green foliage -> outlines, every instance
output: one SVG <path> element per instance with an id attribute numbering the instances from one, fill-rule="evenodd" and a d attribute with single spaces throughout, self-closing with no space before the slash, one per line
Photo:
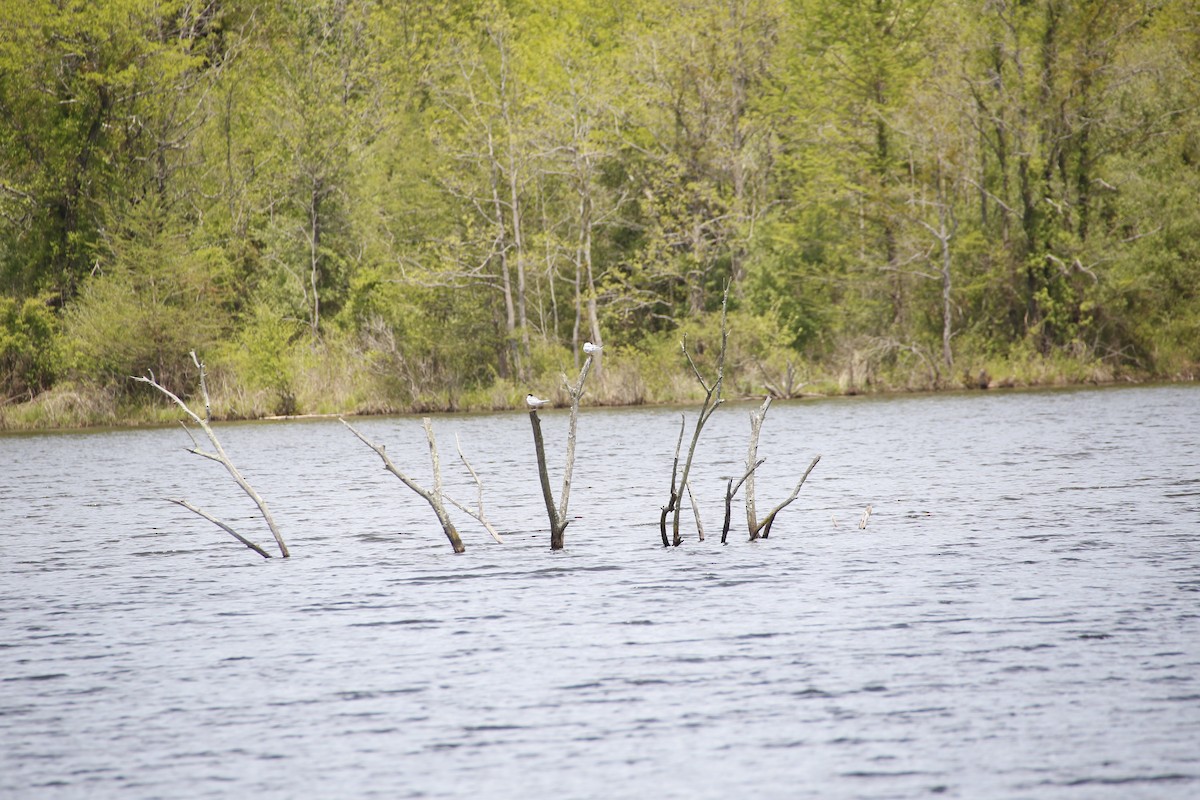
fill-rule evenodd
<path id="1" fill-rule="evenodd" d="M 31 397 L 53 384 L 60 363 L 57 321 L 48 303 L 48 298 L 28 298 L 23 301 L 0 296 L 0 387 L 13 396 L 27 395 Z"/>
<path id="2" fill-rule="evenodd" d="M 606 355 L 591 398 L 601 403 L 689 399 L 696 388 L 677 347 L 684 333 L 709 368 L 720 288 L 731 282 L 729 387 L 750 394 L 798 380 L 845 391 L 987 383 L 1194 375 L 1200 359 L 1200 42 L 1191 5 L 1182 1 L 965 3 L 948 0 L 612 0 L 249 1 L 111 0 L 98 4 L 11 0 L 0 15 L 0 398 L 39 394 L 114 414 L 131 390 L 124 376 L 150 369 L 176 390 L 191 391 L 187 351 L 208 351 L 230 414 L 306 411 L 340 404 L 382 411 L 516 403 L 530 384 L 555 386 L 585 339 L 602 337 Z"/>
<path id="3" fill-rule="evenodd" d="M 0 195 L 0 239 L 19 242 L 0 265 L 0 284 L 25 293 L 52 290 L 68 301 L 92 266 L 91 251 L 97 245 L 106 207 L 116 199 L 134 197 L 152 183 L 166 181 L 177 138 L 196 126 L 181 119 L 178 94 L 204 67 L 203 43 L 214 20 L 190 3 L 153 0 L 111 0 L 101 3 L 59 3 L 14 0 L 0 17 L 0 116 L 9 121 L 0 127 L 0 175 L 5 175 Z"/>
<path id="4" fill-rule="evenodd" d="M 229 329 L 228 307 L 233 291 L 229 265 L 220 249 L 194 246 L 188 239 L 185 221 L 177 218 L 150 196 L 127 216 L 124 227 L 110 234 L 107 253 L 97 260 L 97 273 L 85 283 L 77 301 L 68 309 L 65 320 L 66 342 L 74 371 L 108 384 L 125 386 L 129 377 L 153 370 L 160 383 L 180 395 L 193 389 L 194 378 L 189 374 L 187 354 L 192 350 L 205 351 L 217 343 Z"/>
<path id="5" fill-rule="evenodd" d="M 252 307 L 233 340 L 216 352 L 216 360 L 222 369 L 230 373 L 238 384 L 252 390 L 265 390 L 272 398 L 270 414 L 293 414 L 297 412 L 297 384 L 301 369 L 301 343 L 303 339 L 303 323 L 282 318 L 263 302 Z"/>

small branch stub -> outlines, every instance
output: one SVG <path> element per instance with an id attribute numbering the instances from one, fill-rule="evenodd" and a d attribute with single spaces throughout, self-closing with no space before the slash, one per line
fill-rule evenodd
<path id="1" fill-rule="evenodd" d="M 864 510 L 860 519 L 858 527 L 861 529 L 866 529 L 868 521 L 872 513 L 872 505 L 868 504 Z"/>

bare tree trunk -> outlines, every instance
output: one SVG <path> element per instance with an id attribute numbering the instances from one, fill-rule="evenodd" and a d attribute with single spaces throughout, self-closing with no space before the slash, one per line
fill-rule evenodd
<path id="1" fill-rule="evenodd" d="M 535 408 L 531 408 L 529 412 L 533 435 L 538 467 L 539 480 L 551 528 L 551 550 L 561 550 L 564 545 L 564 533 L 569 521 L 560 517 L 556 508 L 550 482 L 546 461 L 543 435 L 541 430 L 540 419 Z"/>
<path id="2" fill-rule="evenodd" d="M 755 538 L 755 532 L 758 522 L 756 512 L 756 500 L 754 480 L 754 465 L 758 462 L 757 451 L 762 425 L 766 414 L 771 404 L 771 397 L 768 395 L 758 410 L 751 413 L 750 417 L 751 427 L 751 433 L 746 461 L 747 471 L 745 476 L 746 492 L 745 508 L 747 517 L 748 527 L 751 533 L 751 539 Z"/>
<path id="3" fill-rule="evenodd" d="M 500 276 L 505 308 L 505 350 L 509 364 L 506 377 L 511 377 L 522 373 L 521 359 L 516 343 L 516 315 L 506 240 L 507 236 L 503 206 L 499 190 L 499 168 L 495 159 L 493 139 L 489 130 L 488 141 L 489 154 L 492 164 L 490 187 L 495 218 L 495 222 L 498 227 Z"/>
<path id="4" fill-rule="evenodd" d="M 320 307 L 318 288 L 320 273 L 320 245 L 321 231 L 320 224 L 321 188 L 318 182 L 312 189 L 309 206 L 310 228 L 308 239 L 310 247 L 310 273 L 309 277 L 312 296 L 311 301 L 311 331 L 314 339 L 319 335 Z"/>
<path id="5" fill-rule="evenodd" d="M 582 319 L 583 298 L 582 293 L 582 271 L 580 254 L 577 250 L 575 262 L 574 281 L 574 303 L 575 309 L 572 333 L 572 349 L 574 362 L 577 368 L 580 362 L 581 345 L 580 338 Z"/>
<path id="6" fill-rule="evenodd" d="M 669 501 L 667 505 L 662 507 L 662 511 L 660 519 L 660 529 L 663 547 L 670 547 L 670 540 L 667 533 L 666 522 L 668 515 L 673 512 L 680 498 L 676 482 L 678 473 L 679 457 L 683 435 L 686 427 L 686 417 L 681 414 L 681 427 L 675 451 L 673 463 Z"/>
<path id="7" fill-rule="evenodd" d="M 598 317 L 597 303 L 592 250 L 593 208 L 590 185 L 585 178 L 581 178 L 581 238 L 580 247 L 583 263 L 585 267 L 587 288 L 587 314 L 592 343 L 601 348 L 604 343 Z M 601 377 L 603 365 L 603 352 L 598 350 L 596 367 L 597 379 Z"/>
<path id="8" fill-rule="evenodd" d="M 943 182 L 939 180 L 939 237 L 942 259 L 941 268 L 943 329 L 942 336 L 943 361 L 948 375 L 953 366 L 953 356 L 951 347 L 952 325 L 952 314 L 951 295 L 952 283 L 950 242 L 954 231 L 946 224 L 949 213 Z"/>
<path id="9" fill-rule="evenodd" d="M 524 252 L 521 234 L 519 205 L 516 175 L 510 176 L 513 232 L 514 236 L 514 253 L 516 261 L 517 281 L 517 323 L 520 337 L 521 357 L 521 367 L 518 374 L 521 379 L 527 380 L 529 376 L 529 363 L 531 359 L 531 347 L 527 309 L 527 287 Z"/>
<path id="10" fill-rule="evenodd" d="M 732 478 L 728 479 L 726 495 L 725 496 L 725 509 L 724 522 L 722 532 L 721 543 L 725 545 L 731 522 L 731 513 L 732 501 L 743 484 L 752 473 L 760 466 L 764 463 L 765 459 L 760 459 L 749 468 L 738 481 L 735 486 Z"/>
<path id="11" fill-rule="evenodd" d="M 525 254 L 522 227 L 519 168 L 516 141 L 518 132 L 513 110 L 513 89 L 509 62 L 510 50 L 506 34 L 494 30 L 491 34 L 500 58 L 498 87 L 501 118 L 504 122 L 507 141 L 507 184 L 513 254 L 516 261 L 517 285 L 516 299 L 517 323 L 520 339 L 520 358 L 518 362 L 518 377 L 526 380 L 531 351 L 528 324 L 526 296 Z"/>
<path id="12" fill-rule="evenodd" d="M 777 506 L 760 522 L 757 518 L 753 476 L 758 467 L 764 462 L 757 459 L 757 449 L 764 420 L 771 403 L 771 397 L 767 396 L 759 409 L 751 413 L 751 434 L 746 464 L 747 470 L 741 481 L 746 483 L 746 509 L 750 541 L 760 538 L 767 538 L 776 516 L 785 508 L 794 501 L 807 478 L 820 459 L 819 455 L 814 458 L 789 497 Z M 728 507 L 736 490 L 732 489 L 727 490 L 726 499 L 727 508 L 726 517 L 728 526 L 729 511 Z"/>
<path id="13" fill-rule="evenodd" d="M 555 505 L 550 483 L 540 422 L 536 408 L 531 408 L 529 412 L 538 466 L 539 479 L 551 528 L 551 550 L 561 550 L 564 545 L 564 533 L 569 521 L 567 514 L 575 456 L 577 421 L 580 400 L 584 390 L 584 386 L 593 362 L 592 355 L 587 355 L 575 385 L 565 384 L 572 400 L 570 415 L 562 491 L 559 506 Z"/>

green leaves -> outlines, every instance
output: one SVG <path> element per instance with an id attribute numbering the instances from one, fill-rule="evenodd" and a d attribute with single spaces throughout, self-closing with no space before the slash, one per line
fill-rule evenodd
<path id="1" fill-rule="evenodd" d="M 607 366 L 636 386 L 635 369 L 668 370 L 678 335 L 706 321 L 725 281 L 731 280 L 731 316 L 750 340 L 730 364 L 787 375 L 806 357 L 804 374 L 855 375 L 884 364 L 897 376 L 931 353 L 968 371 L 1064 349 L 1081 363 L 1181 373 L 1200 360 L 1200 306 L 1194 276 L 1200 236 L 1200 46 L 1187 3 L 913 0 L 612 0 L 427 0 L 420 2 L 261 0 L 109 0 L 93 3 L 11 0 L 0 17 L 0 292 L 3 311 L 0 396 L 25 395 L 68 375 L 104 383 L 152 366 L 167 379 L 189 349 L 220 345 L 226 372 L 282 409 L 305 403 L 305 372 L 333 355 L 361 370 L 342 377 L 392 404 L 486 395 L 498 375 L 518 385 L 558 371 L 589 337 L 611 344 Z M 670 374 L 657 376 L 649 396 L 669 395 Z"/>

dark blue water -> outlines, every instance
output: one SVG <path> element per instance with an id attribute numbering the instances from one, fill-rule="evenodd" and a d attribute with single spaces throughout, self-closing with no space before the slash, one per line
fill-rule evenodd
<path id="1" fill-rule="evenodd" d="M 456 460 L 455 432 L 487 486 L 487 511 L 508 541 L 502 546 L 458 513 L 467 553 L 454 556 L 431 511 L 336 421 L 217 426 L 226 448 L 271 505 L 294 558 L 263 560 L 202 519 L 159 498 L 180 495 L 228 520 L 270 550 L 271 537 L 220 466 L 185 453 L 180 429 L 0 437 L 0 798 L 308 797 L 669 798 L 1188 798 L 1200 796 L 1200 389 L 1172 387 L 777 403 L 765 420 L 757 494 L 762 512 L 786 496 L 815 453 L 823 459 L 765 542 L 749 543 L 740 506 L 729 546 L 718 544 L 725 475 L 742 472 L 751 405 L 730 404 L 711 418 L 693 480 L 708 535 L 679 548 L 660 547 L 657 520 L 669 483 L 677 410 L 583 410 L 565 553 L 551 554 L 525 413 L 435 419 L 450 493 L 473 503 L 474 486 Z M 420 482 L 430 484 L 427 449 L 418 418 L 356 421 Z M 543 413 L 557 493 L 565 414 Z M 864 531 L 857 524 L 868 503 L 874 510 Z"/>

